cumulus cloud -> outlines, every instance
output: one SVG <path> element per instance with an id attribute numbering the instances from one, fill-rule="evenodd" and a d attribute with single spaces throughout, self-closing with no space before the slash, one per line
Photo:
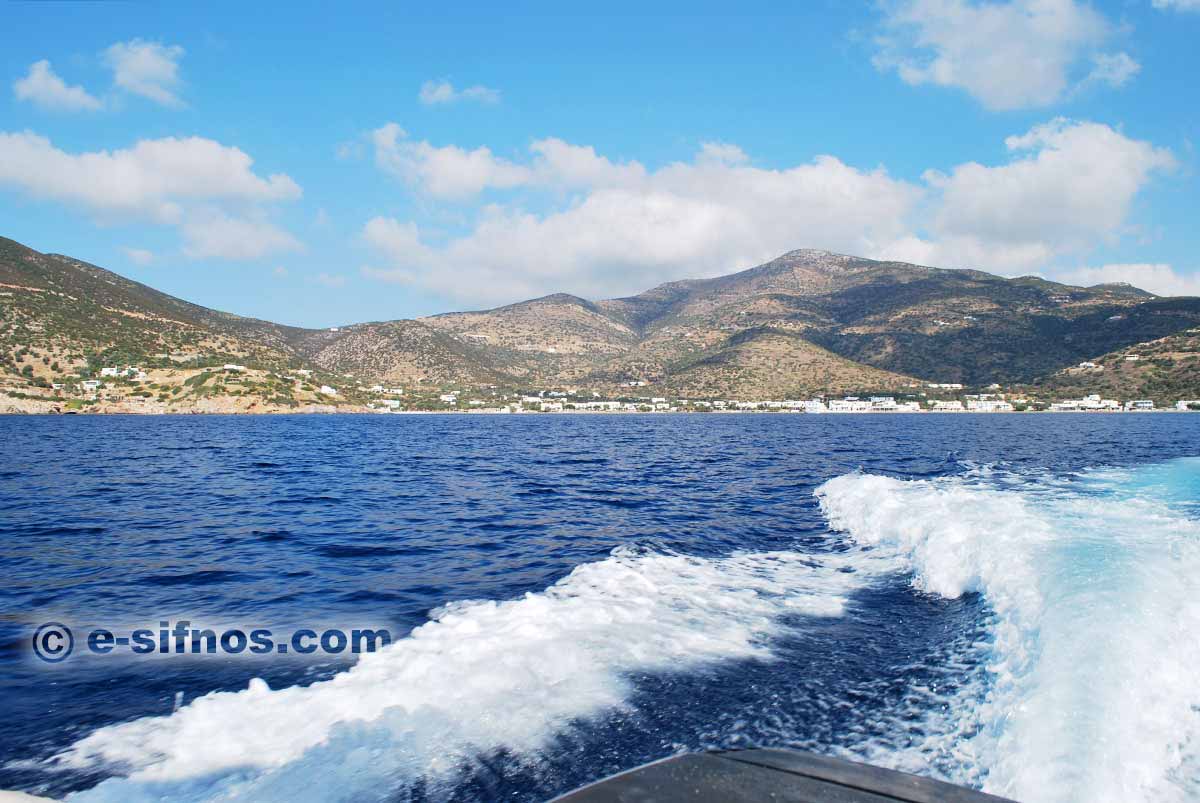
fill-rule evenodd
<path id="1" fill-rule="evenodd" d="M 70 153 L 55 147 L 49 139 L 30 132 L 0 132 L 0 184 L 35 198 L 55 201 L 83 209 L 102 223 L 141 222 L 180 226 L 189 255 L 251 258 L 275 251 L 294 250 L 297 244 L 293 237 L 263 221 L 263 204 L 299 199 L 302 189 L 286 174 L 258 175 L 253 170 L 253 160 L 242 150 L 200 137 L 142 140 L 123 150 Z M 233 239 L 258 237 L 258 243 L 234 244 Z"/>
<path id="2" fill-rule="evenodd" d="M 915 240 L 892 250 L 895 256 L 923 256 L 925 262 L 953 267 L 977 266 L 1009 273 L 1038 268 L 1055 255 L 1085 250 L 1093 245 L 1120 236 L 1133 200 L 1155 172 L 1172 170 L 1177 164 L 1170 151 L 1128 137 L 1107 125 L 1058 119 L 1006 139 L 1005 144 L 1015 157 L 1007 164 L 992 167 L 973 162 L 960 165 L 947 174 L 929 170 L 924 179 L 935 193 L 936 209 L 930 229 L 934 239 L 923 244 Z"/>
<path id="3" fill-rule="evenodd" d="M 486 190 L 522 190 L 506 201 L 485 203 L 468 229 L 448 238 L 411 221 L 377 216 L 366 223 L 361 237 L 382 258 L 361 272 L 372 278 L 418 285 L 469 304 L 499 303 L 561 290 L 599 298 L 641 291 L 658 282 L 720 274 L 757 264 L 794 248 L 807 247 L 949 267 L 972 267 L 1013 275 L 1038 271 L 1060 259 L 1122 236 L 1134 198 L 1156 173 L 1176 166 L 1171 153 L 1101 124 L 1058 119 L 1006 140 L 1011 158 L 1001 165 L 963 164 L 946 173 L 928 171 L 920 183 L 896 179 L 882 167 L 860 168 L 826 154 L 794 167 L 771 169 L 754 166 L 738 147 L 727 144 L 705 144 L 693 158 L 651 170 L 637 162 L 615 162 L 589 148 L 549 138 L 533 142 L 525 160 L 500 160 L 484 147 L 470 152 L 427 144 L 410 154 L 419 165 L 394 172 L 421 193 L 458 199 Z M 486 167 L 455 165 L 453 182 L 441 170 L 453 162 L 427 155 L 472 154 Z"/>
<path id="4" fill-rule="evenodd" d="M 40 60 L 31 65 L 26 76 L 15 81 L 13 85 L 14 93 L 18 99 L 31 102 L 45 109 L 64 111 L 93 111 L 102 108 L 101 101 L 87 92 L 82 86 L 69 86 L 53 70 L 49 60 Z"/>
<path id="5" fill-rule="evenodd" d="M 1085 83 L 1125 84 L 1139 67 L 1128 54 L 1102 51 L 1115 30 L 1105 17 L 1081 0 L 1010 0 L 1006 2 L 979 2 L 975 0 L 894 0 L 885 4 L 884 31 L 877 37 L 878 51 L 873 61 L 880 70 L 894 70 L 904 82 L 914 85 L 929 84 L 964 89 L 989 109 L 1002 110 L 1045 106 L 1056 101 L 1073 88 Z"/>
<path id="6" fill-rule="evenodd" d="M 125 42 L 113 44 L 104 53 L 104 60 L 113 72 L 114 84 L 122 90 L 147 98 L 161 105 L 175 107 L 183 105 L 177 93 L 180 82 L 178 73 L 179 61 L 184 55 L 183 47 L 136 39 Z"/>
<path id="7" fill-rule="evenodd" d="M 528 170 L 496 156 L 486 147 L 468 150 L 455 146 L 435 147 L 424 141 L 416 142 L 407 139 L 407 134 L 397 123 L 389 123 L 371 133 L 376 164 L 384 170 L 436 197 L 445 198 L 458 198 L 471 196 L 489 188 L 509 188 L 521 185 L 528 182 Z"/>
<path id="8" fill-rule="evenodd" d="M 461 101 L 471 101 L 486 104 L 495 104 L 500 102 L 501 94 L 499 90 L 480 85 L 471 86 L 458 91 L 449 80 L 438 80 L 436 81 L 426 81 L 419 90 L 418 97 L 421 103 L 427 105 L 434 105 L 455 103 Z"/>
<path id="9" fill-rule="evenodd" d="M 901 223 L 921 195 L 919 189 L 889 176 L 883 169 L 858 170 L 829 155 L 787 170 L 770 170 L 708 159 L 702 151 L 695 160 L 668 165 L 653 173 L 638 163 L 616 164 L 591 150 L 549 139 L 533 143 L 530 163 L 520 165 L 523 186 L 579 186 L 586 194 L 566 200 L 561 207 L 539 215 L 513 205 L 487 205 L 469 234 L 438 244 L 429 243 L 415 222 L 379 217 L 367 222 L 362 237 L 387 258 L 388 266 L 363 269 L 370 277 L 417 284 L 471 302 L 497 302 L 567 288 L 586 295 L 608 295 L 638 291 L 655 282 L 687 276 L 714 275 L 768 259 L 801 243 L 816 243 L 856 253 L 870 252 L 904 232 Z"/>
<path id="10" fill-rule="evenodd" d="M 1065 283 L 1082 286 L 1111 283 L 1127 283 L 1161 296 L 1200 296 L 1200 274 L 1195 273 L 1187 274 L 1175 271 L 1170 264 L 1123 263 L 1050 272 L 1051 279 Z"/>
<path id="11" fill-rule="evenodd" d="M 143 217 L 166 223 L 178 220 L 183 201 L 225 199 L 254 202 L 297 199 L 302 194 L 298 185 L 285 174 L 273 174 L 263 179 L 252 171 L 253 160 L 242 150 L 200 137 L 141 140 L 128 149 L 70 154 L 54 146 L 48 138 L 28 132 L 0 133 L 0 185 L 6 184 L 38 197 L 79 205 L 103 217 Z"/>

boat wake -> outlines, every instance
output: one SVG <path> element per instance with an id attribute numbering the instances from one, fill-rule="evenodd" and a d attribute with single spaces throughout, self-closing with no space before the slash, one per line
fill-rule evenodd
<path id="1" fill-rule="evenodd" d="M 873 712 L 879 726 L 827 748 L 1027 801 L 1200 800 L 1200 637 L 1200 528 L 1195 515 L 1200 492 L 1200 460 L 1189 459 L 1133 470 L 1090 472 L 1067 480 L 978 469 L 959 476 L 907 481 L 855 472 L 826 482 L 816 493 L 831 530 L 845 534 L 844 551 L 816 554 L 782 551 L 704 558 L 623 548 L 604 561 L 582 565 L 548 590 L 509 601 L 461 602 L 442 608 L 412 634 L 326 681 L 274 690 L 258 679 L 243 691 L 207 694 L 168 716 L 144 718 L 94 731 L 54 759 L 61 768 L 107 771 L 116 775 L 72 800 L 384 800 L 402 785 L 419 781 L 432 798 L 448 797 L 464 768 L 498 752 L 533 765 L 557 736 L 633 704 L 638 676 L 694 672 L 721 661 L 774 661 L 773 644 L 815 618 L 841 617 L 853 608 L 855 595 L 872 583 L 886 583 L 934 598 L 982 597 L 984 637 L 949 642 L 933 660 L 954 682 L 909 693 L 919 707 Z M 880 740 L 889 729 L 918 737 Z"/>
<path id="2" fill-rule="evenodd" d="M 827 482 L 817 493 L 831 526 L 907 562 L 915 589 L 943 597 L 981 593 L 991 612 L 983 671 L 952 697 L 929 700 L 924 742 L 907 751 L 864 750 L 871 759 L 916 771 L 949 754 L 959 768 L 950 779 L 1022 801 L 1178 801 L 1200 799 L 1197 753 L 1200 728 L 1200 526 L 1194 517 L 1200 488 L 1200 460 L 1188 459 L 1137 470 L 1088 473 L 1072 482 L 977 472 L 965 477 L 906 482 L 881 476 L 847 475 Z"/>
<path id="3" fill-rule="evenodd" d="M 432 620 L 385 650 L 364 656 L 353 668 L 312 686 L 271 689 L 259 679 L 240 692 L 209 693 L 165 717 L 146 718 L 96 730 L 56 759 L 65 768 L 109 767 L 123 773 L 71 799 L 112 801 L 241 799 L 280 800 L 384 799 L 405 779 L 452 786 L 460 768 L 498 749 L 533 760 L 550 738 L 580 722 L 627 704 L 633 673 L 678 672 L 723 659 L 771 659 L 770 640 L 790 618 L 838 616 L 859 578 L 841 570 L 843 559 L 786 552 L 745 554 L 710 559 L 619 549 L 607 560 L 582 565 L 547 591 L 504 602 L 461 602 L 433 613 Z"/>

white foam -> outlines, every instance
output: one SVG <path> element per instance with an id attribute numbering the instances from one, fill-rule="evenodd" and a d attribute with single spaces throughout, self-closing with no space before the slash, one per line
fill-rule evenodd
<path id="1" fill-rule="evenodd" d="M 623 706 L 631 690 L 631 673 L 686 670 L 702 663 L 735 658 L 770 658 L 767 642 L 786 614 L 837 616 L 858 576 L 838 571 L 838 560 L 790 553 L 741 554 L 717 560 L 619 550 L 604 561 L 582 565 L 547 591 L 504 602 L 469 602 L 448 606 L 405 638 L 330 679 L 310 686 L 274 690 L 258 679 L 241 692 L 209 693 L 165 717 L 146 718 L 97 730 L 71 747 L 58 761 L 69 767 L 124 765 L 127 777 L 112 779 L 76 796 L 82 800 L 194 799 L 319 800 L 383 798 L 399 780 L 436 777 L 476 754 L 500 748 L 529 755 L 572 723 Z"/>
<path id="2" fill-rule="evenodd" d="M 911 769 L 936 755 L 953 755 L 961 768 L 953 780 L 980 783 L 988 790 L 1023 801 L 1128 801 L 1193 800 L 1200 798 L 1200 784 L 1195 771 L 1200 719 L 1200 524 L 1159 500 L 1172 497 L 1169 489 L 1137 483 L 1138 475 L 1115 473 L 1099 483 L 1008 483 L 1003 491 L 961 478 L 906 482 L 871 475 L 849 475 L 827 482 L 817 493 L 832 525 L 909 563 L 916 588 L 951 599 L 971 590 L 982 593 L 993 612 L 987 671 L 973 686 L 929 706 L 926 727 L 930 737 L 910 753 L 872 756 Z"/>

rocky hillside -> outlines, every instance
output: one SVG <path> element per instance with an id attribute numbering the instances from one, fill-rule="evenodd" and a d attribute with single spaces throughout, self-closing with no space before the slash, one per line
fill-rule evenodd
<path id="1" fill-rule="evenodd" d="M 1153 399 L 1160 403 L 1184 399 L 1200 399 L 1200 328 L 1195 328 L 1098 356 L 1043 378 L 1036 384 L 1043 390 L 1060 396 L 1076 398 L 1091 394 L 1099 394 L 1105 398 L 1132 398 Z"/>
<path id="2" fill-rule="evenodd" d="M 229 315 L 185 302 L 70 257 L 40 253 L 0 238 L 0 364 L 8 382 L 53 382 L 56 377 L 82 376 L 100 364 L 145 362 L 165 369 L 186 363 L 197 369 L 227 361 L 246 363 L 269 378 L 300 369 L 313 372 L 314 380 L 436 387 L 585 388 L 609 396 L 636 394 L 755 398 L 902 389 L 926 382 L 1017 385 L 1067 390 L 1098 388 L 1125 398 L 1151 386 L 1200 396 L 1194 365 L 1196 337 L 1184 334 L 1200 325 L 1200 298 L 1160 298 L 1127 285 L 1067 286 L 1035 278 L 1007 279 L 976 271 L 941 269 L 806 250 L 794 251 L 766 264 L 723 277 L 669 283 L 632 297 L 592 301 L 560 293 L 491 310 L 449 313 L 422 319 L 356 324 L 332 330 L 309 330 Z M 1100 379 L 1067 371 L 1089 359 L 1116 365 Z M 1128 349 L 1147 353 L 1146 366 L 1127 367 L 1121 358 Z"/>

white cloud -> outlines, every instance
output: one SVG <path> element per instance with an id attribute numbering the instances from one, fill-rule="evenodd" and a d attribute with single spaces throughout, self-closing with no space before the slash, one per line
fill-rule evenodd
<path id="1" fill-rule="evenodd" d="M 183 105 L 177 93 L 180 82 L 178 74 L 179 61 L 184 54 L 183 48 L 176 45 L 169 46 L 139 39 L 134 39 L 127 42 L 113 44 L 104 52 L 104 58 L 114 75 L 114 85 L 126 91 L 147 98 L 162 105 L 175 107 Z"/>
<path id="2" fill-rule="evenodd" d="M 471 196 L 489 188 L 510 188 L 529 182 L 529 170 L 494 156 L 489 148 L 483 147 L 468 151 L 457 146 L 435 147 L 424 141 L 416 142 L 407 139 L 407 133 L 397 123 L 389 123 L 371 133 L 376 164 L 386 171 L 436 197 L 455 198 Z"/>
<path id="3" fill-rule="evenodd" d="M 101 223 L 142 222 L 179 226 L 185 241 L 186 254 L 246 259 L 278 251 L 296 250 L 296 239 L 262 220 L 264 203 L 299 199 L 302 189 L 286 174 L 259 176 L 252 170 L 253 160 L 240 149 L 199 137 L 143 140 L 126 149 L 71 154 L 56 147 L 46 138 L 30 132 L 0 133 L 0 183 L 36 198 L 61 202 L 87 211 Z M 237 242 L 241 237 L 258 238 L 253 242 Z"/>
<path id="4" fill-rule="evenodd" d="M 1006 165 L 986 166 L 973 162 L 960 165 L 947 174 L 929 171 L 924 179 L 937 193 L 935 212 L 930 227 L 933 238 L 923 261 L 948 267 L 980 267 L 1010 274 L 1039 268 L 1056 254 L 1084 251 L 1099 242 L 1115 240 L 1123 231 L 1134 198 L 1155 172 L 1172 170 L 1176 163 L 1170 151 L 1128 137 L 1105 125 L 1059 118 L 1004 141 L 1015 158 Z M 902 249 L 892 255 L 905 255 Z"/>
<path id="5" fill-rule="evenodd" d="M 55 147 L 49 139 L 30 132 L 0 133 L 0 185 L 14 186 L 33 196 L 79 205 L 102 217 L 140 217 L 168 223 L 180 218 L 182 202 L 219 199 L 253 202 L 292 200 L 301 196 L 300 188 L 288 175 L 276 174 L 263 178 L 251 171 L 253 160 L 242 150 L 200 137 L 141 140 L 128 149 L 71 154 Z"/>
<path id="6" fill-rule="evenodd" d="M 417 285 L 470 304 L 500 303 L 560 290 L 602 298 L 641 291 L 661 281 L 716 275 L 757 264 L 794 248 L 808 247 L 950 267 L 970 267 L 1010 274 L 1035 272 L 1125 234 L 1133 200 L 1156 172 L 1174 168 L 1171 152 L 1131 138 L 1105 125 L 1058 119 L 1006 140 L 1012 158 L 1000 165 L 962 164 L 945 174 L 929 171 L 920 184 L 896 179 L 883 168 L 859 169 L 827 154 L 792 168 L 769 169 L 752 166 L 736 145 L 704 145 L 694 159 L 649 170 L 637 162 L 615 162 L 588 148 L 549 138 L 532 143 L 528 160 L 498 160 L 484 147 L 471 152 L 422 144 L 400 176 L 420 193 L 461 198 L 488 188 L 522 191 L 508 201 L 485 203 L 468 229 L 450 238 L 409 221 L 377 216 L 366 224 L 361 236 L 383 259 L 362 269 L 365 276 Z M 454 183 L 425 155 L 455 151 L 474 154 L 487 166 Z"/>
<path id="7" fill-rule="evenodd" d="M 155 259 L 155 254 L 150 250 L 132 247 L 123 247 L 122 250 L 131 261 L 140 266 L 144 266 L 152 264 Z"/>
<path id="8" fill-rule="evenodd" d="M 569 188 L 588 187 L 592 188 L 630 186 L 646 180 L 646 169 L 638 162 L 615 163 L 604 157 L 598 155 L 592 147 L 573 145 L 557 138 L 545 138 L 532 143 L 529 150 L 536 156 L 525 174 L 526 183 Z"/>
<path id="9" fill-rule="evenodd" d="M 1081 0 L 1010 0 L 1006 2 L 980 2 L 976 0 L 891 0 L 885 4 L 884 33 L 876 39 L 880 49 L 873 62 L 881 70 L 895 70 L 902 80 L 912 85 L 931 84 L 964 89 L 990 109 L 1000 110 L 1047 106 L 1082 82 L 1104 82 L 1119 87 L 1137 71 L 1137 64 L 1126 54 L 1100 51 L 1115 30 L 1103 16 Z"/>
<path id="10" fill-rule="evenodd" d="M 1110 264 L 1097 267 L 1084 267 L 1071 270 L 1052 271 L 1049 276 L 1057 281 L 1080 286 L 1091 286 L 1097 284 L 1124 282 L 1162 296 L 1200 296 L 1200 273 L 1184 274 L 1176 271 L 1168 264 L 1159 263 L 1149 264 Z"/>
<path id="11" fill-rule="evenodd" d="M 1127 54 L 1123 52 L 1108 54 L 1097 54 L 1093 56 L 1093 69 L 1085 81 L 1103 83 L 1115 87 L 1122 86 L 1141 70 L 1140 65 Z"/>
<path id="12" fill-rule="evenodd" d="M 436 81 L 426 81 L 419 90 L 418 97 L 421 103 L 427 105 L 434 105 L 455 103 L 461 101 L 472 101 L 487 104 L 495 104 L 500 102 L 501 96 L 500 91 L 480 85 L 475 85 L 458 91 L 447 79 Z"/>
<path id="13" fill-rule="evenodd" d="M 233 217 L 223 212 L 212 210 L 201 210 L 182 223 L 181 230 L 184 240 L 184 255 L 194 259 L 219 259 L 237 261 L 256 260 L 273 254 L 303 251 L 303 246 L 294 236 L 264 219 L 253 217 Z"/>
<path id="14" fill-rule="evenodd" d="M 417 224 L 379 217 L 365 225 L 363 238 L 389 260 L 387 268 L 366 267 L 365 276 L 417 284 L 471 303 L 501 302 L 563 289 L 587 295 L 608 296 L 643 290 L 654 283 L 687 276 L 715 275 L 759 263 L 802 243 L 859 253 L 875 251 L 877 242 L 889 242 L 904 233 L 901 223 L 918 199 L 921 191 L 878 170 L 862 171 L 827 155 L 789 170 L 766 170 L 704 159 L 668 165 L 652 173 L 636 162 L 617 166 L 587 150 L 561 143 L 546 149 L 544 140 L 534 144 L 535 158 L 526 169 L 527 182 L 578 182 L 589 175 L 594 184 L 582 198 L 569 200 L 553 211 L 538 215 L 511 205 L 487 205 L 472 232 L 438 246 L 425 241 Z"/>
<path id="15" fill-rule="evenodd" d="M 749 156 L 738 146 L 733 144 L 718 142 L 707 142 L 702 144 L 701 151 L 697 158 L 700 161 L 712 164 L 720 164 L 735 165 L 749 163 Z"/>
<path id="16" fill-rule="evenodd" d="M 32 64 L 26 76 L 14 82 L 13 87 L 17 99 L 28 101 L 46 109 L 66 111 L 93 111 L 101 108 L 103 103 L 80 86 L 69 86 L 53 70 L 49 60 L 41 60 Z"/>
<path id="17" fill-rule="evenodd" d="M 1169 9 L 1183 11 L 1200 11 L 1200 0 L 1153 0 L 1153 7 L 1164 10 Z"/>

